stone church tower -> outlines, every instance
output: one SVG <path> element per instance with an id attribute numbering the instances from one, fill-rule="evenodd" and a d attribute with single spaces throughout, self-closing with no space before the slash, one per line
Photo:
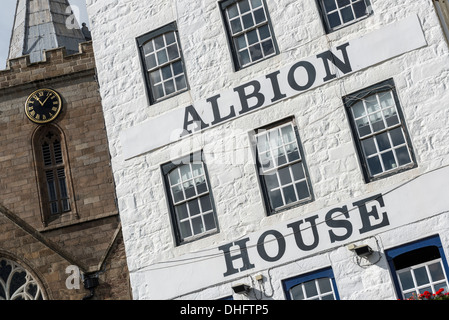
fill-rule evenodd
<path id="1" fill-rule="evenodd" d="M 7 66 L 6 70 L 0 71 L 0 300 L 26 299 L 73 300 L 81 299 L 118 300 L 130 299 L 129 278 L 112 174 L 110 167 L 110 159 L 92 46 L 74 20 L 67 0 L 18 0 Z"/>

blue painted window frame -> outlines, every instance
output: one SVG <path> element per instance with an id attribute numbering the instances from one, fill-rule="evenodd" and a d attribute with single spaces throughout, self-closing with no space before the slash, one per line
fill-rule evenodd
<path id="1" fill-rule="evenodd" d="M 402 293 L 393 260 L 402 254 L 426 247 L 434 246 L 438 248 L 440 255 L 446 274 L 449 274 L 449 268 L 441 241 L 439 235 L 435 235 L 427 238 L 421 239 L 387 250 L 385 252 L 396 292 L 398 298 L 402 300 Z"/>
<path id="2" fill-rule="evenodd" d="M 327 268 L 312 272 L 284 280 L 282 282 L 283 289 L 287 300 L 292 300 L 289 292 L 291 288 L 302 283 L 321 278 L 330 278 L 332 283 L 336 300 L 340 300 L 340 299 L 335 279 L 332 268 Z"/>

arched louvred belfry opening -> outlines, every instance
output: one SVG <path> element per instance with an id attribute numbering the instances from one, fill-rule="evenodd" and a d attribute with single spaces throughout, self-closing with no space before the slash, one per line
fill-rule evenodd
<path id="1" fill-rule="evenodd" d="M 33 137 L 33 145 L 34 151 L 38 185 L 40 192 L 40 197 L 42 217 L 42 223 L 46 226 L 51 222 L 59 219 L 64 215 L 70 213 L 77 215 L 74 209 L 73 195 L 68 158 L 64 136 L 61 130 L 56 125 L 47 125 L 38 128 Z"/>
<path id="2" fill-rule="evenodd" d="M 46 300 L 46 296 L 39 282 L 33 274 L 21 265 L 9 259 L 0 256 L 0 300 Z"/>

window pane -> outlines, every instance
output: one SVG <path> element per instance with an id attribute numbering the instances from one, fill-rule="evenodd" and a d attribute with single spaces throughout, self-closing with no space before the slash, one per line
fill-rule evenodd
<path id="1" fill-rule="evenodd" d="M 189 164 L 185 164 L 187 165 L 183 165 L 180 167 L 181 177 L 184 182 L 185 181 L 192 179 L 192 174 L 191 169 Z"/>
<path id="2" fill-rule="evenodd" d="M 200 198 L 200 201 L 202 212 L 207 212 L 212 210 L 211 200 L 210 199 L 209 195 L 208 195 Z"/>
<path id="3" fill-rule="evenodd" d="M 398 161 L 399 166 L 405 165 L 412 162 L 407 147 L 403 146 L 405 147 L 403 147 L 396 149 L 396 154 Z"/>
<path id="4" fill-rule="evenodd" d="M 164 90 L 162 84 L 161 84 L 154 86 L 152 92 L 155 99 L 158 99 L 164 96 Z"/>
<path id="5" fill-rule="evenodd" d="M 276 190 L 274 191 L 270 191 L 269 194 L 270 202 L 272 206 L 273 209 L 275 209 L 283 206 L 284 204 L 282 198 L 281 192 L 280 190 Z"/>
<path id="6" fill-rule="evenodd" d="M 173 44 L 175 45 L 172 45 L 167 48 L 169 60 L 173 60 L 179 57 L 179 53 L 177 44 Z"/>
<path id="7" fill-rule="evenodd" d="M 194 186 L 193 187 L 193 182 L 191 179 L 190 181 L 183 184 L 183 186 L 186 198 L 187 199 L 191 198 L 196 196 L 196 192 Z"/>
<path id="8" fill-rule="evenodd" d="M 365 156 L 367 156 L 367 157 L 376 153 L 377 153 L 377 149 L 374 140 L 374 138 L 370 138 L 362 141 L 362 144 Z"/>
<path id="9" fill-rule="evenodd" d="M 269 40 L 264 42 L 263 41 L 262 46 L 264 55 L 267 56 L 273 54 L 275 52 L 274 47 L 272 40 Z"/>
<path id="10" fill-rule="evenodd" d="M 143 45 L 143 49 L 145 54 L 147 54 L 153 52 L 154 50 L 153 42 L 151 41 L 149 41 Z"/>
<path id="11" fill-rule="evenodd" d="M 149 70 L 157 66 L 156 58 L 154 54 L 151 54 L 145 58 L 145 62 L 146 64 L 147 70 Z"/>
<path id="12" fill-rule="evenodd" d="M 262 6 L 262 0 L 251 0 L 251 4 L 253 9 L 258 8 L 256 7 Z"/>
<path id="13" fill-rule="evenodd" d="M 258 36 L 257 29 L 254 30 L 247 33 L 248 44 L 251 45 L 258 42 Z"/>
<path id="14" fill-rule="evenodd" d="M 195 235 L 203 233 L 205 231 L 204 228 L 203 222 L 201 218 L 202 217 L 198 217 L 193 219 L 192 220 L 193 231 Z"/>
<path id="15" fill-rule="evenodd" d="M 247 29 L 252 28 L 250 27 L 254 26 L 254 21 L 251 13 L 247 14 L 242 17 L 244 28 Z"/>
<path id="16" fill-rule="evenodd" d="M 285 200 L 285 204 L 289 204 L 297 201 L 297 199 L 294 188 L 291 184 L 289 187 L 283 188 L 283 191 Z"/>
<path id="17" fill-rule="evenodd" d="M 373 176 L 382 172 L 382 169 L 380 161 L 378 156 L 377 156 L 367 159 L 369 170 L 372 176 Z"/>
<path id="18" fill-rule="evenodd" d="M 164 39 L 162 35 L 154 39 L 154 42 L 156 50 L 158 50 L 165 47 Z"/>
<path id="19" fill-rule="evenodd" d="M 395 129 L 390 131 L 390 135 L 394 146 L 397 146 L 405 143 L 405 139 L 402 130 L 402 128 L 397 128 Z"/>
<path id="20" fill-rule="evenodd" d="M 368 118 L 364 117 L 364 118 L 357 120 L 356 123 L 360 137 L 363 137 L 371 133 L 371 129 L 369 125 Z"/>
<path id="21" fill-rule="evenodd" d="M 184 75 L 178 76 L 180 77 L 175 78 L 176 86 L 176 90 L 178 90 L 178 91 L 187 87 L 187 85 L 186 80 Z"/>
<path id="22" fill-rule="evenodd" d="M 166 94 L 166 95 L 174 93 L 175 91 L 174 81 L 173 80 L 169 80 L 169 81 L 164 82 L 164 86 Z"/>
<path id="23" fill-rule="evenodd" d="M 204 176 L 201 178 L 199 178 L 195 179 L 195 183 L 197 190 L 198 194 L 200 194 L 204 193 L 208 191 L 207 184 L 205 179 Z"/>
<path id="24" fill-rule="evenodd" d="M 262 49 L 261 51 L 261 46 L 260 44 L 256 44 L 256 45 L 250 47 L 249 49 L 252 61 L 255 61 L 260 59 L 263 58 Z"/>
<path id="25" fill-rule="evenodd" d="M 341 23 L 341 21 L 338 12 L 336 12 L 328 15 L 329 25 L 331 29 L 336 27 L 340 25 Z"/>
<path id="26" fill-rule="evenodd" d="M 332 292 L 332 287 L 329 278 L 321 278 L 317 280 L 318 282 L 319 287 L 320 291 L 321 294 L 329 292 Z"/>
<path id="27" fill-rule="evenodd" d="M 286 146 L 288 161 L 291 162 L 298 160 L 300 160 L 300 155 L 296 143 L 292 143 L 294 144 L 288 145 Z"/>
<path id="28" fill-rule="evenodd" d="M 425 268 L 424 266 L 414 270 L 415 278 L 418 286 L 424 285 L 430 282 Z"/>
<path id="29" fill-rule="evenodd" d="M 284 151 L 284 148 L 280 148 L 276 150 L 275 149 L 274 155 L 275 153 L 276 161 L 276 165 L 279 166 L 283 165 L 287 163 L 287 160 L 286 155 Z"/>
<path id="30" fill-rule="evenodd" d="M 353 8 L 357 19 L 358 18 L 365 16 L 367 13 L 366 4 L 365 6 L 364 0 L 362 0 L 353 4 Z"/>
<path id="31" fill-rule="evenodd" d="M 266 19 L 265 13 L 263 8 L 256 10 L 254 13 L 255 18 L 256 22 L 256 24 L 258 24 L 267 20 Z"/>
<path id="32" fill-rule="evenodd" d="M 388 134 L 386 131 L 385 133 L 377 135 L 376 138 L 379 149 L 379 151 L 383 151 L 391 148 L 391 147 Z"/>
<path id="33" fill-rule="evenodd" d="M 161 78 L 160 69 L 159 69 L 155 71 L 150 73 L 150 78 L 152 83 L 155 84 L 161 82 Z"/>
<path id="34" fill-rule="evenodd" d="M 214 215 L 211 213 L 204 216 L 204 220 L 206 231 L 212 230 L 216 228 L 215 223 Z"/>
<path id="35" fill-rule="evenodd" d="M 341 8 L 350 4 L 350 0 L 337 0 L 337 4 L 339 8 Z"/>
<path id="36" fill-rule="evenodd" d="M 305 181 L 301 181 L 303 182 L 296 183 L 295 186 L 298 194 L 299 200 L 303 200 L 309 198 L 310 196 L 310 194 L 307 182 Z"/>
<path id="37" fill-rule="evenodd" d="M 390 108 L 383 111 L 384 112 L 387 124 L 389 127 L 394 125 L 399 124 L 399 119 L 395 108 Z"/>
<path id="38" fill-rule="evenodd" d="M 174 187 L 173 186 L 172 191 L 175 204 L 176 203 L 184 200 L 184 197 L 183 192 L 181 186 L 182 185 L 178 185 Z"/>
<path id="39" fill-rule="evenodd" d="M 157 52 L 158 64 L 160 65 L 166 63 L 168 61 L 168 57 L 166 51 L 167 50 L 162 50 Z"/>
<path id="40" fill-rule="evenodd" d="M 376 95 L 372 95 L 366 98 L 365 97 L 365 102 L 368 113 L 372 113 L 376 111 L 380 110 L 380 106 L 379 106 Z"/>
<path id="41" fill-rule="evenodd" d="M 197 199 L 190 201 L 188 203 L 189 212 L 191 217 L 200 214 L 200 209 L 199 204 Z"/>
<path id="42" fill-rule="evenodd" d="M 314 280 L 304 283 L 304 287 L 306 294 L 306 296 L 307 298 L 315 296 L 318 294 L 315 282 L 315 280 Z"/>
<path id="43" fill-rule="evenodd" d="M 379 93 L 378 95 L 380 102 L 382 108 L 385 108 L 394 106 L 394 103 L 391 91 L 389 91 L 387 92 Z M 362 3 L 363 3 L 363 1 L 359 1 Z"/>
<path id="44" fill-rule="evenodd" d="M 432 280 L 433 281 L 437 281 L 445 279 L 443 270 L 440 262 L 437 262 L 430 265 L 429 266 L 429 270 Z"/>
<path id="45" fill-rule="evenodd" d="M 296 286 L 291 288 L 290 290 L 291 296 L 293 300 L 304 300 L 304 296 L 303 292 L 302 285 L 298 285 Z"/>
<path id="46" fill-rule="evenodd" d="M 400 273 L 399 272 L 399 277 L 402 287 L 403 290 L 408 290 L 414 287 L 413 279 L 410 271 L 405 271 Z"/>
<path id="47" fill-rule="evenodd" d="M 347 7 L 341 10 L 341 12 L 342 18 L 344 23 L 347 23 L 353 20 L 354 20 L 354 16 L 351 7 Z"/>
<path id="48" fill-rule="evenodd" d="M 384 166 L 385 170 L 390 170 L 395 168 L 396 166 L 396 162 L 392 151 L 390 151 L 383 154 L 382 155 L 382 159 Z"/>
<path id="49" fill-rule="evenodd" d="M 240 20 L 241 19 L 235 19 L 230 22 L 231 26 L 232 33 L 235 34 L 243 30 L 242 27 Z"/>
<path id="50" fill-rule="evenodd" d="M 238 16 L 239 12 L 238 11 L 237 5 L 235 4 L 234 4 L 227 9 L 229 18 L 233 18 L 237 16 Z"/>
<path id="51" fill-rule="evenodd" d="M 248 0 L 245 0 L 238 2 L 241 14 L 242 13 L 244 13 L 250 10 L 250 8 Z"/>
<path id="52" fill-rule="evenodd" d="M 369 116 L 372 125 L 373 131 L 376 132 L 383 130 L 385 127 L 382 117 L 382 113 L 380 112 L 378 112 Z"/>
<path id="53" fill-rule="evenodd" d="M 264 177 L 267 189 L 270 191 L 275 188 L 278 188 L 279 186 L 279 184 L 277 176 L 274 172 L 273 174 L 266 174 L 262 176 Z"/>
<path id="54" fill-rule="evenodd" d="M 356 103 L 352 108 L 354 115 L 355 118 L 359 118 L 366 115 L 366 111 L 364 105 L 362 101 L 360 101 Z"/>
<path id="55" fill-rule="evenodd" d="M 179 220 L 183 220 L 187 218 L 188 218 L 188 214 L 186 202 L 182 204 L 177 206 L 176 205 L 175 210 Z"/>
<path id="56" fill-rule="evenodd" d="M 166 44 L 168 45 L 175 42 L 176 41 L 176 37 L 174 32 L 168 32 L 170 33 L 166 33 L 165 36 Z"/>
<path id="57" fill-rule="evenodd" d="M 281 169 L 277 172 L 279 172 L 279 176 L 281 184 L 281 185 L 285 185 L 291 183 L 292 181 L 292 180 L 289 167 L 286 167 Z"/>
<path id="58" fill-rule="evenodd" d="M 183 66 L 181 61 L 177 61 L 172 64 L 173 72 L 173 73 L 175 76 L 180 74 L 184 73 Z"/>
<path id="59" fill-rule="evenodd" d="M 270 30 L 268 25 L 267 24 L 258 28 L 259 32 L 260 39 L 263 40 L 270 37 L 271 35 Z"/>
<path id="60" fill-rule="evenodd" d="M 171 65 L 170 67 L 170 65 L 165 67 L 164 66 L 161 70 L 162 74 L 162 79 L 165 80 L 172 77 Z"/>
<path id="61" fill-rule="evenodd" d="M 324 5 L 326 12 L 330 12 L 336 9 L 337 9 L 335 0 L 324 0 Z"/>
<path id="62" fill-rule="evenodd" d="M 190 225 L 190 221 L 184 221 L 186 222 L 181 222 L 180 225 L 181 238 L 184 239 L 188 237 L 192 236 L 192 231 Z"/>
<path id="63" fill-rule="evenodd" d="M 250 56 L 249 55 L 249 51 L 247 50 L 246 50 L 239 52 L 239 54 L 238 55 L 240 63 L 242 66 L 247 64 L 251 62 Z"/>
<path id="64" fill-rule="evenodd" d="M 301 180 L 305 178 L 304 169 L 302 164 L 300 163 L 295 163 L 297 164 L 293 164 L 291 167 L 293 175 L 295 181 Z"/>
<path id="65" fill-rule="evenodd" d="M 247 47 L 246 40 L 246 36 L 244 35 L 240 35 L 242 36 L 237 37 L 235 43 L 238 50 L 240 50 L 246 47 Z"/>

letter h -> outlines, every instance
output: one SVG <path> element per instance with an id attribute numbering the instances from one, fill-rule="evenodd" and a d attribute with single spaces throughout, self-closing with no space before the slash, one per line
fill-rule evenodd
<path id="1" fill-rule="evenodd" d="M 251 264 L 248 254 L 246 244 L 250 239 L 246 238 L 236 242 L 232 243 L 219 247 L 219 250 L 223 251 L 225 256 L 227 271 L 224 275 L 226 277 L 246 270 L 251 269 L 255 267 L 255 265 Z M 243 267 L 239 269 L 234 268 L 233 261 L 238 259 L 243 259 Z M 235 255 L 231 256 L 230 248 L 235 245 L 239 246 L 240 250 L 240 253 Z"/>

